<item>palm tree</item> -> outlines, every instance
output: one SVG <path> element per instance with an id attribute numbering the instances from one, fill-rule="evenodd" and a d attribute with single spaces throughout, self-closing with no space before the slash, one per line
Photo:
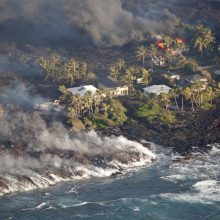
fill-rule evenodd
<path id="1" fill-rule="evenodd" d="M 117 61 L 116 65 L 116 69 L 117 67 L 120 73 L 122 69 L 126 67 L 125 66 L 126 64 L 124 59 L 122 58 L 121 58 Z"/>
<path id="2" fill-rule="evenodd" d="M 68 110 L 69 114 L 69 117 L 74 118 L 79 114 L 81 114 L 82 110 L 82 100 L 80 96 L 78 95 L 72 95 L 70 98 L 69 103 L 70 101 Z"/>
<path id="3" fill-rule="evenodd" d="M 181 88 L 180 87 L 179 94 L 181 94 L 181 110 L 184 111 L 184 90 L 185 89 Z"/>
<path id="4" fill-rule="evenodd" d="M 212 104 L 213 99 L 215 95 L 212 87 L 210 86 L 209 85 L 206 89 L 206 91 L 208 98 L 209 99 L 211 104 Z"/>
<path id="5" fill-rule="evenodd" d="M 165 109 L 168 113 L 169 109 L 170 101 L 170 94 L 162 93 L 161 95 L 160 93 L 160 98 L 161 102 L 165 105 Z"/>
<path id="6" fill-rule="evenodd" d="M 175 42 L 175 49 L 173 50 L 178 51 L 179 54 L 182 54 L 183 49 L 187 46 L 185 44 L 182 40 L 180 43 L 178 39 L 179 38 L 175 39 L 174 44 Z"/>
<path id="7" fill-rule="evenodd" d="M 153 72 L 154 69 L 154 59 L 157 58 L 158 50 L 155 44 L 151 44 L 148 50 L 148 53 L 151 59 L 151 68 Z"/>
<path id="8" fill-rule="evenodd" d="M 99 112 L 99 106 L 102 101 L 102 94 L 101 94 L 98 92 L 96 92 L 96 94 L 93 98 L 93 100 L 94 112 L 97 113 Z"/>
<path id="9" fill-rule="evenodd" d="M 169 36 L 165 35 L 162 35 L 162 39 L 166 48 L 171 48 L 169 47 L 173 46 L 174 42 L 175 43 L 174 39 Z"/>
<path id="10" fill-rule="evenodd" d="M 75 80 L 75 79 L 79 77 L 79 72 L 80 74 L 79 69 L 80 65 L 79 64 L 76 60 L 72 59 L 67 63 L 66 69 L 67 67 L 67 78 L 70 82 L 71 85 L 73 85 L 73 84 Z"/>
<path id="11" fill-rule="evenodd" d="M 194 41 L 194 48 L 198 49 L 198 50 L 201 54 L 201 56 L 203 56 L 203 52 L 204 42 L 202 38 L 201 37 L 197 37 Z"/>
<path id="12" fill-rule="evenodd" d="M 138 60 L 142 60 L 143 68 L 145 65 L 145 59 L 147 55 L 147 48 L 146 47 L 142 45 L 143 46 L 138 47 L 136 51 L 136 57 Z"/>
<path id="13" fill-rule="evenodd" d="M 81 77 L 84 78 L 87 74 L 87 63 L 82 63 L 80 70 Z"/>
<path id="14" fill-rule="evenodd" d="M 59 99 L 61 101 L 65 101 L 67 97 L 68 91 L 64 85 L 60 85 L 62 86 L 59 86 L 59 90 L 61 93 L 62 94 Z"/>
<path id="15" fill-rule="evenodd" d="M 177 111 L 179 111 L 179 105 L 178 107 L 177 97 L 179 96 L 179 92 L 181 92 L 176 88 L 175 88 L 171 90 L 170 95 L 170 96 L 174 98 L 175 103 Z"/>
<path id="16" fill-rule="evenodd" d="M 195 111 L 194 107 L 193 96 L 193 92 L 194 92 L 192 88 L 188 87 L 186 87 L 183 91 L 184 96 L 186 100 L 190 100 L 191 102 L 191 108 L 194 112 Z"/>
<path id="17" fill-rule="evenodd" d="M 90 71 L 90 73 L 89 71 L 86 77 L 89 82 L 94 82 L 96 78 L 96 77 L 95 73 Z"/>
<path id="18" fill-rule="evenodd" d="M 198 50 L 201 54 L 202 57 L 203 55 L 203 50 L 208 48 L 211 44 L 215 42 L 215 37 L 214 37 L 212 32 L 210 28 L 206 27 L 205 27 L 202 25 L 198 25 L 193 29 L 194 33 L 193 42 L 194 48 L 198 49 Z"/>
<path id="19" fill-rule="evenodd" d="M 119 72 L 118 68 L 114 67 L 116 66 L 111 66 L 109 70 L 110 70 L 109 75 L 116 80 L 117 80 L 119 76 Z"/>
<path id="20" fill-rule="evenodd" d="M 148 85 L 150 82 L 149 76 L 150 76 L 149 70 L 145 69 L 146 68 L 141 68 L 141 74 L 142 82 L 146 85 Z"/>
<path id="21" fill-rule="evenodd" d="M 106 103 L 103 102 L 101 106 L 101 110 L 102 110 L 106 118 L 107 118 L 107 113 L 110 106 Z"/>
<path id="22" fill-rule="evenodd" d="M 88 112 L 88 115 L 91 116 L 91 114 L 93 111 L 93 97 L 91 92 L 89 91 L 87 91 L 84 96 L 84 98 L 83 96 L 84 102 L 85 112 Z"/>
<path id="23" fill-rule="evenodd" d="M 133 83 L 136 78 L 134 74 L 133 69 L 130 69 L 130 68 L 126 70 L 125 74 L 121 77 L 121 81 L 126 85 L 127 85 L 130 90 L 134 89 L 133 88 Z"/>
<path id="24" fill-rule="evenodd" d="M 43 58 L 43 57 L 39 59 L 38 63 L 42 69 L 45 75 L 45 80 L 49 80 L 56 81 L 60 80 L 60 79 L 62 75 L 62 62 L 61 57 L 57 54 L 52 54 L 51 56 L 47 58 Z"/>

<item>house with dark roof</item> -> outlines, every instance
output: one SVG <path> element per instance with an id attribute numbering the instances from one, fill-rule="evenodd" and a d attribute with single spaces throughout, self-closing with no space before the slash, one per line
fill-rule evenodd
<path id="1" fill-rule="evenodd" d="M 119 81 L 111 78 L 112 77 L 107 77 L 105 78 L 100 80 L 98 84 L 98 88 L 105 88 L 110 92 L 112 96 L 123 96 L 128 95 L 129 90 L 128 86 L 125 85 Z"/>
<path id="2" fill-rule="evenodd" d="M 186 75 L 182 77 L 181 78 L 176 84 L 178 88 L 185 88 L 191 86 L 193 84 L 198 83 L 196 82 L 201 82 L 203 84 L 204 90 L 207 87 L 208 83 L 208 81 L 206 77 L 198 74 L 194 74 L 192 75 Z"/>

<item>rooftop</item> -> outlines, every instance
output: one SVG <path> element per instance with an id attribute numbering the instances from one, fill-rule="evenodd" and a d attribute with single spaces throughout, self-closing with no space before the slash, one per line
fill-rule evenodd
<path id="1" fill-rule="evenodd" d="M 150 93 L 148 94 L 152 93 L 158 95 L 160 95 L 162 93 L 168 93 L 171 88 L 165 85 L 154 85 L 146 87 L 143 89 L 145 93 Z"/>
<path id="2" fill-rule="evenodd" d="M 67 90 L 73 94 L 74 95 L 80 95 L 82 97 L 88 92 L 92 92 L 90 93 L 95 94 L 97 90 L 97 88 L 92 85 L 86 85 L 84 86 L 78 87 L 68 88 Z"/>
<path id="3" fill-rule="evenodd" d="M 206 77 L 198 74 L 193 74 L 195 75 L 189 75 L 184 77 L 184 81 L 185 80 L 192 83 L 200 81 L 201 83 L 201 81 L 206 82 L 207 81 Z"/>

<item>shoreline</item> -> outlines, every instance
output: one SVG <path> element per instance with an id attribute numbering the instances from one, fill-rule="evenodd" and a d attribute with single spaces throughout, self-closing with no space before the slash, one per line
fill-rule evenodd
<path id="1" fill-rule="evenodd" d="M 167 124 L 155 121 L 151 122 L 144 122 L 139 120 L 135 120 L 131 118 L 128 122 L 121 126 L 110 128 L 103 129 L 97 130 L 103 135 L 123 135 L 129 139 L 138 141 L 143 140 L 149 142 L 153 142 L 156 144 L 161 145 L 165 148 L 172 148 L 173 151 L 186 156 L 196 151 L 202 152 L 206 152 L 210 150 L 209 144 L 220 143 L 220 104 L 219 102 L 216 109 L 211 110 L 203 112 L 203 111 L 198 112 L 194 113 L 192 119 L 178 122 L 173 124 Z M 186 113 L 181 113 L 183 117 Z"/>
<path id="2" fill-rule="evenodd" d="M 56 185 L 61 182 L 72 181 L 82 179 L 87 179 L 93 177 L 101 178 L 115 176 L 122 174 L 144 167 L 148 166 L 156 160 L 156 155 L 146 147 L 150 145 L 145 146 L 137 142 L 129 140 L 123 137 L 115 137 L 114 140 L 116 145 L 121 145 L 115 147 L 112 152 L 107 150 L 96 154 L 92 152 L 83 153 L 76 150 L 74 145 L 72 146 L 73 150 L 51 150 L 39 152 L 21 152 L 12 158 L 12 154 L 21 149 L 15 149 L 3 158 L 0 159 L 14 160 L 15 165 L 9 165 L 5 169 L 3 175 L 0 175 L 0 196 L 17 192 L 29 191 Z M 103 137 L 99 139 L 106 142 L 111 139 L 107 137 Z M 16 165 L 16 170 L 12 170 L 10 169 Z M 94 147 L 91 143 L 91 148 L 95 148 Z M 108 147 L 113 147 L 113 144 Z M 125 145 L 121 144 L 125 142 Z M 18 146 L 14 148 L 20 148 Z"/>

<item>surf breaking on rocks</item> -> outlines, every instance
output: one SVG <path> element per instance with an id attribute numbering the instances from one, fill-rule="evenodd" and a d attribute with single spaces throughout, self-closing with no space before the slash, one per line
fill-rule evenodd
<path id="1" fill-rule="evenodd" d="M 30 115 L 19 112 L 13 119 L 13 123 L 9 120 L 7 115 L 1 118 L 1 135 L 15 144 L 11 147 L 1 146 L 0 167 L 0 195 L 18 191 L 25 191 L 39 188 L 43 188 L 55 184 L 59 182 L 82 178 L 97 177 L 105 177 L 125 172 L 125 171 L 150 164 L 156 158 L 155 154 L 139 143 L 128 139 L 122 136 L 101 137 L 94 131 L 79 133 L 69 132 L 61 123 L 55 122 L 48 126 L 42 118 L 36 113 Z M 18 128 L 23 134 L 16 133 Z"/>

